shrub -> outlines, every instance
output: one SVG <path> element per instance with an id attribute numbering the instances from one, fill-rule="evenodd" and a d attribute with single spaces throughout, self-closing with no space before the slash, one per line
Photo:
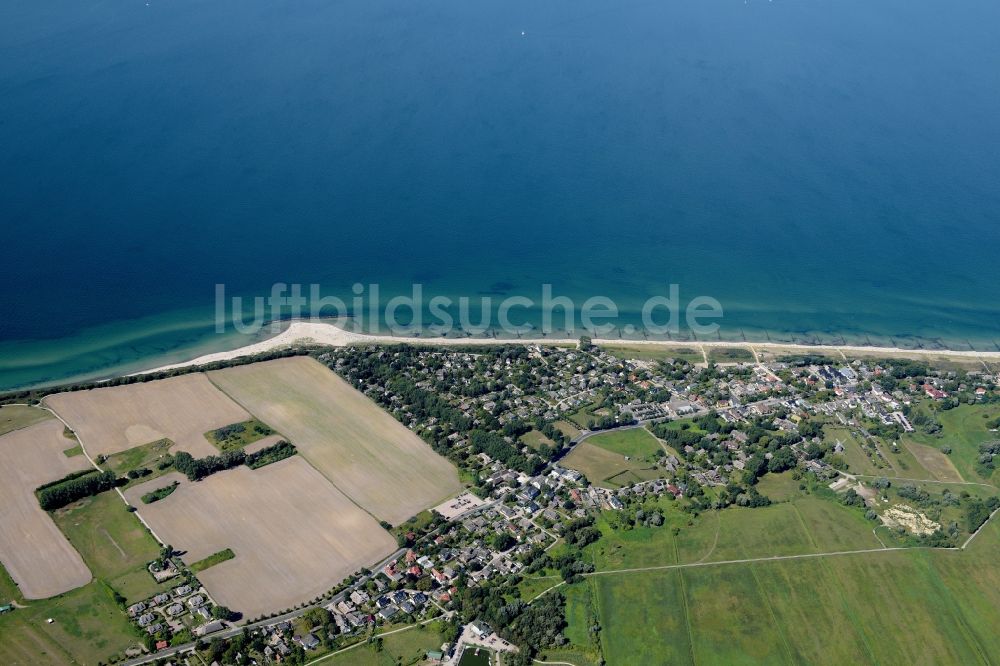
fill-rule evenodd
<path id="1" fill-rule="evenodd" d="M 165 487 L 153 491 L 142 496 L 141 499 L 145 504 L 153 503 L 162 499 L 170 495 L 177 487 L 180 484 L 176 481 Z"/>

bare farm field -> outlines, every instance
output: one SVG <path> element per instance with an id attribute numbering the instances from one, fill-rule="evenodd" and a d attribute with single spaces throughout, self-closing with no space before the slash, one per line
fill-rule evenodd
<path id="1" fill-rule="evenodd" d="M 316 598 L 358 569 L 369 566 L 396 549 L 396 542 L 373 518 L 360 509 L 300 457 L 295 456 L 256 470 L 240 467 L 217 473 L 197 483 L 182 483 L 170 496 L 147 506 L 140 499 L 143 494 L 165 483 L 161 478 L 126 490 L 126 497 L 161 539 L 183 552 L 184 561 L 190 564 L 229 548 L 236 556 L 199 572 L 199 578 L 217 602 L 243 613 L 247 619 Z"/>
<path id="2" fill-rule="evenodd" d="M 84 456 L 68 457 L 62 453 L 72 441 L 63 435 L 64 425 L 56 419 L 48 418 L 43 421 L 0 436 L 0 518 L 0 559 L 26 599 L 40 599 L 50 597 L 87 584 L 91 579 L 91 573 L 80 556 L 46 512 L 41 509 L 34 493 L 38 486 L 58 479 L 72 472 L 88 469 L 89 464 Z"/>
<path id="3" fill-rule="evenodd" d="M 455 494 L 461 487 L 456 469 L 414 434 L 330 370 L 311 358 L 295 357 L 230 368 L 209 373 L 210 380 L 255 416 L 286 436 L 306 459 L 339 489 L 363 508 L 379 518 L 395 525 Z"/>
<path id="4" fill-rule="evenodd" d="M 45 402 L 77 432 L 88 453 L 93 457 L 99 454 L 110 455 L 165 438 L 175 442 L 172 451 L 184 450 L 197 458 L 218 453 L 205 437 L 203 433 L 228 425 L 249 420 L 251 416 L 212 385 L 203 374 L 192 374 L 151 382 L 57 394 L 45 398 Z"/>

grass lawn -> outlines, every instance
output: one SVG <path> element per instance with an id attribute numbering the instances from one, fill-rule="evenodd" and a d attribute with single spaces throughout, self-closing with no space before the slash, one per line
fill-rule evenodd
<path id="1" fill-rule="evenodd" d="M 566 612 L 568 624 L 563 633 L 570 643 L 562 649 L 546 651 L 543 658 L 548 661 L 562 661 L 571 663 L 576 666 L 595 665 L 599 662 L 600 651 L 599 640 L 590 630 L 598 621 L 597 599 L 595 595 L 596 581 L 588 580 L 581 583 L 560 587 L 559 592 L 563 594 L 566 600 Z"/>
<path id="2" fill-rule="evenodd" d="M 131 602 L 141 600 L 163 589 L 146 570 L 145 566 L 159 555 L 160 547 L 134 514 L 126 511 L 125 505 L 115 491 L 108 491 L 82 500 L 52 513 L 54 521 L 82 557 L 96 579 L 107 583 Z"/>
<path id="3" fill-rule="evenodd" d="M 560 662 L 573 664 L 575 666 L 598 666 L 599 662 L 595 656 L 573 649 L 561 649 L 559 650 L 548 650 L 541 653 L 540 659 L 552 663 L 556 663 Z"/>
<path id="4" fill-rule="evenodd" d="M 73 457 L 78 456 L 83 454 L 83 450 L 80 444 L 66 449 L 62 453 L 67 457 Z"/>
<path id="5" fill-rule="evenodd" d="M 538 449 L 543 444 L 554 448 L 555 443 L 538 430 L 533 429 L 520 437 L 521 442 L 529 446 L 534 449 Z"/>
<path id="6" fill-rule="evenodd" d="M 903 478 L 924 479 L 934 479 L 934 475 L 922 466 L 904 441 L 887 443 L 882 441 L 881 448 L 893 469 L 893 475 Z M 889 475 L 886 470 L 881 470 L 880 475 Z"/>
<path id="7" fill-rule="evenodd" d="M 691 647 L 682 575 L 678 570 L 649 575 L 602 577 L 595 578 L 594 583 L 602 631 L 602 647 L 607 663 L 662 664 L 691 663 Z"/>
<path id="8" fill-rule="evenodd" d="M 421 625 L 402 632 L 383 637 L 381 649 L 377 650 L 375 646 L 363 644 L 346 652 L 328 657 L 319 663 L 331 666 L 395 666 L 400 664 L 404 666 L 423 662 L 426 652 L 430 650 L 439 650 L 444 640 L 442 635 L 435 627 L 435 622 L 427 625 Z M 383 631 L 391 631 L 398 627 L 386 627 Z"/>
<path id="9" fill-rule="evenodd" d="M 0 407 L 0 435 L 35 424 L 48 419 L 52 418 L 51 414 L 39 408 L 16 405 Z"/>
<path id="10" fill-rule="evenodd" d="M 574 410 L 563 415 L 563 418 L 574 426 L 580 429 L 585 429 L 589 426 L 590 422 L 598 419 L 594 412 L 596 405 L 590 404 L 584 404 Z"/>
<path id="11" fill-rule="evenodd" d="M 654 468 L 663 450 L 656 438 L 643 428 L 635 428 L 597 434 L 578 445 L 567 455 L 563 462 L 567 467 L 583 472 L 591 482 L 605 487 L 616 488 L 642 481 L 663 477 L 663 470 Z"/>
<path id="12" fill-rule="evenodd" d="M 602 433 L 589 437 L 586 442 L 622 456 L 628 456 L 635 459 L 642 459 L 649 463 L 656 462 L 657 455 L 663 451 L 656 438 L 643 428 L 633 428 L 625 430 L 621 430 Z"/>
<path id="13" fill-rule="evenodd" d="M 541 593 L 547 590 L 558 583 L 559 579 L 548 577 L 536 577 L 530 576 L 524 578 L 518 586 L 521 596 L 522 601 L 529 601 Z"/>
<path id="14" fill-rule="evenodd" d="M 673 420 L 658 424 L 665 427 L 669 430 L 687 430 L 704 435 L 708 433 L 697 425 L 693 417 L 689 417 L 675 420 Z"/>
<path id="15" fill-rule="evenodd" d="M 659 471 L 653 470 L 651 463 L 634 459 L 626 461 L 624 456 L 593 444 L 589 440 L 579 444 L 562 460 L 562 464 L 571 469 L 577 470 L 584 474 L 590 482 L 604 487 L 613 488 L 629 485 L 643 478 L 656 478 L 662 475 Z"/>
<path id="16" fill-rule="evenodd" d="M 227 548 L 211 555 L 190 565 L 191 572 L 197 573 L 202 571 L 222 562 L 233 559 L 235 555 L 232 550 Z"/>
<path id="17" fill-rule="evenodd" d="M 764 475 L 758 482 L 756 486 L 758 491 L 769 498 L 774 502 L 783 502 L 794 498 L 801 494 L 799 487 L 800 481 L 793 478 L 791 470 L 779 474 L 769 473 Z"/>

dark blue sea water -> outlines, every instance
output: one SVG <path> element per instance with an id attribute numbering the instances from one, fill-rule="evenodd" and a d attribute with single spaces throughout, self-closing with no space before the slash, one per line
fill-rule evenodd
<path id="1" fill-rule="evenodd" d="M 484 292 L 538 296 L 542 282 L 576 299 L 598 294 L 613 297 L 628 320 L 646 298 L 677 282 L 683 299 L 706 294 L 722 302 L 722 338 L 839 341 L 997 350 L 1000 339 L 1000 4 L 993 0 L 748 0 L 569 1 L 229 0 L 6 0 L 0 8 L 0 388 L 107 374 L 241 344 L 239 336 L 212 332 L 215 285 L 224 282 L 230 294 L 266 295 L 274 282 L 319 283 L 348 298 L 353 283 L 381 283 L 384 297 L 420 281 L 428 293 L 475 296 Z"/>

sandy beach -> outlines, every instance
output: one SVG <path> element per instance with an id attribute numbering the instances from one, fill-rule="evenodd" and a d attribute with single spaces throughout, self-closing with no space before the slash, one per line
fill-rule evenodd
<path id="1" fill-rule="evenodd" d="M 184 362 L 158 367 L 134 374 L 138 375 L 229 360 L 295 346 L 314 345 L 337 347 L 377 344 L 411 344 L 440 346 L 513 344 L 530 345 L 576 345 L 579 339 L 555 337 L 510 339 L 484 338 L 405 337 L 363 334 L 347 331 L 332 323 L 299 321 L 294 321 L 284 330 L 271 338 L 233 350 L 204 355 Z M 650 346 L 674 349 L 692 349 L 702 351 L 714 348 L 747 349 L 759 360 L 762 352 L 774 354 L 801 353 L 831 353 L 842 356 L 889 356 L 930 359 L 950 359 L 968 362 L 1000 361 L 1000 352 L 988 352 L 934 349 L 907 349 L 890 347 L 816 345 L 764 342 L 694 341 L 601 339 L 594 338 L 593 343 L 600 346 Z"/>

